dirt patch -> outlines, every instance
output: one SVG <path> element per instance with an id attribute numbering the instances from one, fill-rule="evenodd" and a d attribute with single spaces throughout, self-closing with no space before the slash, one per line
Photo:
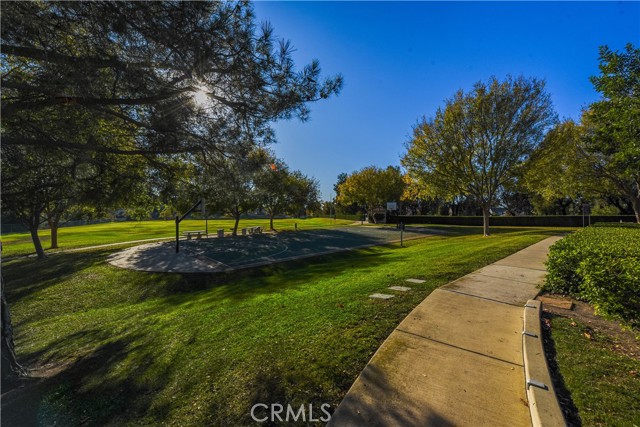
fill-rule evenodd
<path id="1" fill-rule="evenodd" d="M 601 341 L 606 342 L 613 351 L 617 352 L 640 361 L 640 341 L 637 337 L 640 333 L 637 331 L 623 328 L 618 322 L 605 319 L 595 314 L 593 308 L 589 304 L 566 297 L 555 295 L 545 295 L 538 298 L 543 302 L 543 311 L 554 315 L 577 320 L 588 327 L 584 334 L 597 335 Z M 548 300 L 554 300 L 560 302 L 569 302 L 573 303 L 573 309 L 568 309 L 559 307 L 560 304 L 545 304 L 544 299 Z"/>
<path id="2" fill-rule="evenodd" d="M 555 390 L 568 427 L 579 427 L 583 424 L 576 406 L 571 397 L 571 393 L 567 389 L 557 363 L 556 352 L 551 330 L 553 318 L 558 316 L 573 320 L 586 326 L 584 333 L 586 338 L 593 339 L 603 342 L 613 351 L 640 361 L 640 340 L 637 336 L 638 331 L 625 329 L 617 322 L 605 319 L 595 314 L 593 307 L 586 303 L 564 296 L 548 294 L 537 298 L 548 303 L 543 302 L 542 325 L 544 341 L 544 348 Z"/>

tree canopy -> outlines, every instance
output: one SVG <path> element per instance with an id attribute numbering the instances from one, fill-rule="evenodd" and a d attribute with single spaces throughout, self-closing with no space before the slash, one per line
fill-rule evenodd
<path id="1" fill-rule="evenodd" d="M 365 207 L 371 218 L 371 210 L 378 207 L 382 207 L 386 206 L 386 202 L 393 201 L 400 201 L 404 191 L 405 183 L 401 172 L 398 167 L 389 166 L 384 169 L 374 166 L 369 166 L 354 172 L 346 177 L 343 183 L 338 185 L 337 190 L 337 201 L 343 205 L 356 204 L 360 206 Z"/>
<path id="2" fill-rule="evenodd" d="M 640 50 L 628 44 L 623 52 L 614 52 L 605 46 L 600 48 L 600 75 L 590 78 L 595 88 L 603 96 L 600 100 L 591 104 L 584 110 L 580 124 L 569 120 L 554 127 L 528 161 L 524 173 L 525 184 L 531 193 L 546 203 L 579 200 L 605 200 L 621 211 L 631 206 L 640 222 L 640 102 Z"/>
<path id="3" fill-rule="evenodd" d="M 274 230 L 273 223 L 274 216 L 278 214 L 290 214 L 295 216 L 305 214 L 307 210 L 313 210 L 319 208 L 319 185 L 317 181 L 308 177 L 298 170 L 291 171 L 284 161 L 271 156 L 266 167 L 261 168 L 256 174 L 255 181 L 257 196 L 261 208 L 268 213 L 270 220 L 270 228 Z"/>
<path id="4" fill-rule="evenodd" d="M 1 21 L 3 170 L 10 171 L 5 161 L 10 149 L 24 161 L 15 171 L 29 167 L 28 159 L 35 159 L 44 152 L 51 152 L 49 167 L 56 167 L 55 158 L 79 165 L 93 175 L 92 185 L 106 186 L 100 175 L 118 176 L 111 172 L 126 164 L 128 172 L 147 175 L 149 188 L 138 193 L 146 200 L 150 194 L 167 196 L 172 188 L 189 186 L 185 173 L 195 170 L 194 164 L 214 160 L 275 141 L 270 125 L 275 120 L 297 117 L 305 121 L 309 115 L 309 103 L 339 93 L 342 83 L 342 76 L 323 78 L 317 60 L 297 70 L 291 56 L 292 46 L 285 40 L 276 40 L 270 25 L 257 26 L 250 2 L 120 2 L 116 1 L 72 2 L 37 1 L 3 3 Z M 82 194 L 92 203 L 104 202 L 91 196 L 104 195 L 102 188 L 95 187 L 93 191 L 78 193 L 75 185 L 61 185 L 55 202 Z M 11 179 L 3 179 L 4 207 L 19 210 L 20 204 L 29 203 L 34 191 L 23 191 L 24 200 L 10 199 Z M 35 179 L 43 180 L 46 169 L 32 170 Z M 30 222 L 44 221 L 40 214 Z M 181 201 L 167 200 L 176 207 Z M 122 154 L 133 160 L 124 161 Z"/>
<path id="5" fill-rule="evenodd" d="M 606 46 L 600 47 L 600 75 L 590 78 L 596 90 L 602 95 L 602 99 L 590 105 L 582 116 L 583 136 L 581 143 L 581 153 L 589 164 L 595 177 L 612 186 L 621 194 L 631 200 L 637 220 L 640 224 L 640 49 L 628 44 L 623 52 L 613 52 Z"/>
<path id="6" fill-rule="evenodd" d="M 326 98 L 340 91 L 342 76 L 322 79 L 317 60 L 297 71 L 291 57 L 292 46 L 287 42 L 274 40 L 272 27 L 265 24 L 257 31 L 252 6 L 247 2 L 120 2 L 116 1 L 78 2 L 35 1 L 3 3 L 2 24 L 2 106 L 3 126 L 16 126 L 23 132 L 18 139 L 15 135 L 3 135 L 3 145 L 44 145 L 79 150 L 107 151 L 112 153 L 154 155 L 219 149 L 242 138 L 269 143 L 274 138 L 268 124 L 276 119 L 296 117 L 305 120 L 309 115 L 308 102 Z M 34 112 L 48 112 L 54 109 L 80 112 L 111 121 L 135 136 L 133 146 L 121 147 L 105 134 L 81 142 L 59 137 L 55 139 L 43 132 L 40 122 L 30 120 Z M 205 106 L 193 101 L 196 92 L 204 94 Z"/>
<path id="7" fill-rule="evenodd" d="M 580 126 L 571 120 L 568 120 L 558 124 L 548 132 L 542 142 L 531 155 L 524 168 L 523 179 L 525 185 L 529 191 L 538 195 L 547 202 L 568 197 L 575 197 L 588 191 L 593 185 L 589 170 L 580 156 L 579 149 L 581 134 Z"/>
<path id="8" fill-rule="evenodd" d="M 475 84 L 473 90 L 467 93 L 461 90 L 445 102 L 445 107 L 437 110 L 434 118 L 428 119 L 424 118 L 413 128 L 413 138 L 407 143 L 407 152 L 401 161 L 409 174 L 421 184 L 431 196 L 450 198 L 460 195 L 468 195 L 474 197 L 482 207 L 484 219 L 484 234 L 488 236 L 490 209 L 502 187 L 511 181 L 517 169 L 543 138 L 548 127 L 554 123 L 555 117 L 550 98 L 546 92 L 544 81 L 533 79 L 508 77 L 504 82 L 492 77 L 487 83 L 479 82 Z"/>

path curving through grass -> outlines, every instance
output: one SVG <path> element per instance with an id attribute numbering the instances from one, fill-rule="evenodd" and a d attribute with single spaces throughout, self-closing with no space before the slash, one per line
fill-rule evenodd
<path id="1" fill-rule="evenodd" d="M 117 269 L 104 263 L 111 250 L 59 255 L 46 260 L 16 259 L 3 265 L 8 298 L 12 306 L 18 354 L 21 361 L 45 379 L 3 397 L 3 420 L 14 426 L 36 425 L 36 420 L 51 425 L 185 426 L 252 425 L 248 412 L 255 402 L 285 402 L 293 405 L 330 403 L 334 409 L 368 360 L 391 331 L 432 289 L 558 232 L 552 229 L 496 229 L 493 236 L 485 239 L 470 227 L 450 237 L 438 236 L 407 242 L 404 249 L 395 244 L 227 274 L 207 275 L 148 273 Z M 374 301 L 367 296 L 401 283 L 408 277 L 425 279 L 425 283 L 412 285 L 413 290 L 386 301 Z"/>

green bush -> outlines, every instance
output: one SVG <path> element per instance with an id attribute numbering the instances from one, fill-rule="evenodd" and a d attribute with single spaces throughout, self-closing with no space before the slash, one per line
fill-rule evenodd
<path id="1" fill-rule="evenodd" d="M 619 228 L 633 228 L 640 229 L 640 224 L 636 223 L 626 222 L 619 223 L 619 222 L 600 222 L 593 224 L 594 227 Z"/>
<path id="2" fill-rule="evenodd" d="M 549 292 L 568 294 L 591 303 L 595 306 L 599 313 L 618 318 L 636 327 L 640 325 L 640 227 L 633 227 L 608 224 L 581 230 L 559 241 L 551 247 L 547 264 L 548 273 L 544 287 Z"/>
<path id="3" fill-rule="evenodd" d="M 615 258 L 608 256 L 601 257 L 590 257 L 580 262 L 578 273 L 583 280 L 580 296 L 584 299 L 593 303 L 597 311 L 623 320 L 633 326 L 640 326 L 640 258 Z"/>
<path id="4" fill-rule="evenodd" d="M 550 249 L 547 262 L 547 275 L 544 289 L 550 292 L 569 295 L 578 296 L 580 289 L 581 279 L 577 273 L 577 269 L 582 258 L 583 258 L 581 240 L 582 235 L 581 231 L 566 237 L 553 245 Z"/>

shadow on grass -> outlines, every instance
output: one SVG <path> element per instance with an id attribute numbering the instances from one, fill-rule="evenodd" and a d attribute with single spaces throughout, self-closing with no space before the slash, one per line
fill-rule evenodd
<path id="1" fill-rule="evenodd" d="M 192 297 L 185 298 L 183 294 L 204 293 L 210 292 L 211 301 L 225 299 L 242 300 L 265 294 L 272 294 L 302 286 L 315 281 L 321 281 L 327 278 L 338 276 L 349 270 L 358 270 L 363 272 L 375 269 L 385 263 L 385 253 L 369 248 L 347 253 L 326 255 L 310 259 L 285 262 L 262 267 L 226 273 L 210 274 L 177 274 L 181 279 L 166 286 L 162 296 L 167 304 L 176 304 L 193 301 Z"/>
<path id="2" fill-rule="evenodd" d="M 43 259 L 31 258 L 14 259 L 3 264 L 3 274 L 7 284 L 6 293 L 11 302 L 15 302 L 33 293 L 53 285 L 87 268 L 103 263 L 108 252 L 104 250 L 79 254 L 60 254 Z"/>
<path id="3" fill-rule="evenodd" d="M 108 301 L 110 305 L 125 301 L 129 302 L 142 301 L 153 298 L 168 298 L 167 302 L 180 302 L 181 295 L 216 289 L 216 298 L 228 298 L 241 299 L 264 293 L 272 293 L 317 279 L 337 275 L 347 270 L 355 268 L 373 269 L 384 262 L 383 253 L 370 248 L 356 251 L 328 255 L 225 273 L 154 273 L 125 270 L 114 267 L 110 268 L 110 274 L 123 276 L 108 286 L 120 288 L 119 296 Z M 56 285 L 78 273 L 105 263 L 105 259 L 112 251 L 105 250 L 87 253 L 62 254 L 42 260 L 30 259 L 13 260 L 3 270 L 6 282 L 6 291 L 9 302 L 13 304 L 51 286 Z M 274 277 L 283 277 L 287 280 L 274 280 Z"/>
<path id="4" fill-rule="evenodd" d="M 165 417 L 168 410 L 167 405 L 159 405 L 153 401 L 153 395 L 167 385 L 171 373 L 170 369 L 150 377 L 147 369 L 156 363 L 157 353 L 155 355 L 152 346 L 143 347 L 139 342 L 144 336 L 132 334 L 104 342 L 105 331 L 82 331 L 79 337 L 75 334 L 53 344 L 46 350 L 53 353 L 62 352 L 66 341 L 79 338 L 88 341 L 103 342 L 90 353 L 58 368 L 57 373 L 42 379 L 33 378 L 26 380 L 18 387 L 2 394 L 2 409 L 3 425 L 20 427 L 64 425 L 68 427 L 90 425 L 118 424 L 117 420 L 124 416 L 129 420 L 138 416 L 153 417 L 159 424 Z M 113 379 L 113 371 L 123 364 L 134 365 L 123 375 Z M 39 357 L 39 354 L 30 354 L 25 357 L 30 360 Z M 146 381 L 138 381 L 146 375 Z"/>
<path id="5" fill-rule="evenodd" d="M 89 291 L 79 293 L 72 298 L 84 298 L 89 308 L 105 308 L 125 301 L 129 304 L 156 297 L 153 303 L 141 307 L 146 318 L 143 325 L 136 319 L 121 319 L 133 328 L 116 337 L 107 326 L 96 331 L 85 325 L 86 330 L 70 335 L 39 352 L 22 355 L 25 360 L 42 363 L 75 354 L 68 346 L 71 340 L 76 348 L 95 348 L 91 353 L 74 361 L 46 380 L 13 392 L 8 400 L 3 395 L 3 415 L 10 420 L 7 425 L 27 426 L 29 420 L 45 425 L 52 425 L 59 419 L 58 425 L 118 425 L 118 420 L 153 419 L 160 425 L 172 408 L 161 399 L 154 400 L 154 396 L 168 389 L 170 381 L 176 381 L 172 367 L 184 364 L 183 360 L 168 360 L 157 351 L 161 345 L 153 340 L 151 322 L 165 322 L 153 316 L 154 312 L 180 311 L 185 304 L 200 304 L 199 310 L 216 310 L 215 303 L 224 298 L 240 300 L 267 293 L 276 293 L 322 279 L 337 276 L 348 270 L 371 271 L 388 261 L 390 254 L 398 254 L 395 250 L 404 250 L 395 245 L 386 245 L 384 249 L 374 248 L 328 255 L 248 270 L 222 274 L 162 274 L 131 271 L 102 266 L 101 270 L 118 278 L 109 282 L 93 284 L 80 283 L 80 287 L 92 285 L 96 288 L 114 286 L 113 292 L 99 300 Z M 12 279 L 10 298 L 39 297 L 36 292 L 84 270 L 90 270 L 100 264 L 113 249 L 88 253 L 64 254 L 49 258 L 41 264 L 33 260 L 20 260 L 11 263 L 7 277 Z M 284 368 L 257 375 L 254 399 L 281 399 L 285 390 L 279 380 Z M 425 422 L 448 426 L 446 421 L 432 414 Z M 397 408 L 395 416 L 401 426 L 403 420 L 411 415 Z M 459 275 L 456 268 L 439 270 L 438 275 Z M 180 385 L 198 382 L 198 378 L 180 378 Z M 23 424 L 19 418 L 27 409 L 33 412 Z M 49 311 L 40 316 L 45 319 L 54 315 Z M 127 374 L 113 378 L 114 371 Z M 65 307 L 60 307 L 57 312 L 64 312 Z M 106 310 L 98 315 L 108 316 Z M 52 310 L 45 303 L 44 310 Z M 188 338 L 183 345 L 190 346 Z M 9 415 L 4 411 L 5 401 Z M 28 308 L 28 300 L 23 308 Z M 461 260 L 464 265 L 469 261 Z"/>
<path id="6" fill-rule="evenodd" d="M 572 399 L 571 393 L 566 386 L 564 379 L 559 369 L 557 362 L 555 344 L 551 335 L 551 329 L 547 323 L 543 321 L 544 349 L 551 374 L 554 388 L 566 421 L 569 427 L 582 427 L 582 422 L 578 410 Z M 551 322 L 559 316 L 548 312 L 543 312 L 543 318 Z"/>
<path id="7" fill-rule="evenodd" d="M 332 255 L 308 262 L 295 262 L 290 265 L 277 265 L 236 274 L 218 275 L 170 275 L 178 279 L 163 287 L 166 297 L 157 299 L 157 305 L 145 306 L 144 323 L 128 318 L 121 319 L 122 323 L 134 327 L 117 336 L 109 327 L 94 329 L 87 328 L 62 337 L 41 350 L 20 355 L 24 365 L 40 368 L 41 376 L 46 376 L 46 369 L 57 370 L 45 379 L 31 379 L 2 397 L 2 413 L 7 425 L 18 427 L 49 425 L 80 426 L 91 425 L 119 425 L 118 421 L 137 419 L 155 420 L 157 425 L 167 418 L 172 409 L 170 400 L 154 398 L 176 381 L 174 367 L 187 362 L 183 360 L 168 361 L 166 356 L 158 354 L 158 342 L 154 342 L 151 325 L 154 321 L 154 314 L 183 309 L 183 304 L 194 303 L 193 293 L 203 288 L 218 290 L 205 298 L 213 303 L 222 297 L 240 299 L 263 293 L 271 293 L 306 283 L 319 275 L 334 276 L 340 271 L 352 268 L 375 268 L 383 261 L 380 251 L 365 250 L 344 255 Z M 256 377 L 256 398 L 274 399 L 283 397 L 282 378 L 277 372 Z M 137 277 L 143 277 L 145 286 L 154 286 L 148 280 L 159 275 L 139 272 L 129 272 Z M 49 275 L 58 271 L 72 272 L 72 266 L 57 265 L 49 266 Z M 83 261 L 77 260 L 73 267 L 90 266 L 97 260 L 93 257 Z M 180 388 L 198 382 L 199 378 L 180 378 Z M 196 298 L 203 311 L 216 308 L 200 298 Z M 71 357 L 93 347 L 91 352 L 67 363 Z M 295 283 L 273 279 L 284 276 L 297 278 Z M 23 297 L 37 287 L 22 289 Z M 181 283 L 191 287 L 187 290 L 180 287 Z M 187 333 L 186 343 L 193 341 L 194 337 L 189 338 Z M 23 265 L 23 272 L 29 272 L 28 268 Z M 53 362 L 58 366 L 46 366 Z M 163 366 L 168 368 L 162 373 Z"/>
<path id="8" fill-rule="evenodd" d="M 364 272 L 377 268 L 388 260 L 389 250 L 403 250 L 394 243 L 352 251 L 342 252 L 224 273 L 154 273 L 125 270 L 114 267 L 101 268 L 100 276 L 91 275 L 91 269 L 104 264 L 107 257 L 114 249 L 52 256 L 44 260 L 24 259 L 11 261 L 4 269 L 8 301 L 13 304 L 51 286 L 56 285 L 80 272 L 86 273 L 85 283 L 74 288 L 73 293 L 82 288 L 83 293 L 108 289 L 110 294 L 100 300 L 86 298 L 59 301 L 60 306 L 51 309 L 51 315 L 66 312 L 83 311 L 126 303 L 134 303 L 156 298 L 163 299 L 166 305 L 177 305 L 185 302 L 183 295 L 211 291 L 212 298 L 241 300 L 262 294 L 275 293 L 314 281 L 340 275 L 346 271 L 356 269 Z M 467 265 L 465 260 L 453 264 L 444 262 L 438 273 L 442 279 L 451 280 L 460 275 L 460 266 Z M 517 230 L 519 235 L 540 234 L 540 230 L 507 229 L 500 229 L 497 234 L 510 233 Z M 23 322 L 33 321 L 48 315 L 40 312 L 23 316 Z M 292 238 L 301 237 L 306 233 L 290 233 Z M 494 259 L 478 260 L 478 266 Z M 546 230 L 544 234 L 556 234 L 556 230 Z M 331 236 L 334 231 L 318 230 Z M 495 245 L 502 244 L 499 239 L 495 239 Z M 61 292 L 65 292 L 65 288 L 61 287 Z"/>

